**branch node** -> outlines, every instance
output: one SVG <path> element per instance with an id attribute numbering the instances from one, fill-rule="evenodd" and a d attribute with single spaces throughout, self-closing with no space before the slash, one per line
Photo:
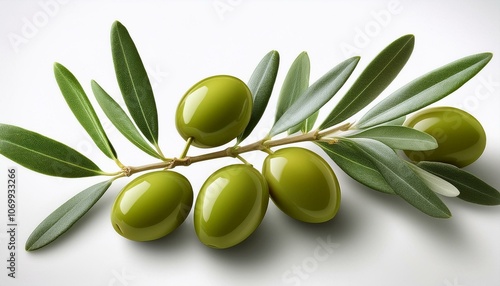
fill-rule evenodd
<path id="1" fill-rule="evenodd" d="M 340 140 L 336 138 L 332 138 L 326 141 L 329 145 L 337 144 L 339 141 Z"/>
<path id="2" fill-rule="evenodd" d="M 236 157 L 238 156 L 238 152 L 236 152 L 236 149 L 239 147 L 230 147 L 226 149 L 226 156 L 235 158 Z"/>
<path id="3" fill-rule="evenodd" d="M 128 166 L 123 166 L 122 169 L 122 174 L 127 177 L 130 177 L 132 174 L 132 167 Z"/>

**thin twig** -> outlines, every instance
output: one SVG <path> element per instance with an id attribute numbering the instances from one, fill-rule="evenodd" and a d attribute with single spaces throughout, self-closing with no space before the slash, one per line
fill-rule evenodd
<path id="1" fill-rule="evenodd" d="M 324 130 L 316 130 L 303 134 L 290 136 L 274 140 L 269 140 L 263 139 L 247 145 L 230 147 L 225 149 L 200 155 L 192 156 L 187 156 L 187 150 L 191 142 L 187 142 L 186 147 L 182 153 L 180 158 L 173 158 L 165 161 L 136 167 L 128 166 L 122 168 L 122 173 L 126 176 L 130 176 L 136 173 L 157 169 L 172 169 L 178 166 L 188 166 L 192 164 L 209 160 L 226 157 L 241 158 L 240 155 L 241 154 L 253 151 L 262 151 L 268 153 L 272 153 L 271 147 L 275 147 L 294 143 L 312 141 L 323 141 L 327 138 L 321 139 L 336 132 L 348 130 L 351 125 L 350 122 L 339 126 Z"/>

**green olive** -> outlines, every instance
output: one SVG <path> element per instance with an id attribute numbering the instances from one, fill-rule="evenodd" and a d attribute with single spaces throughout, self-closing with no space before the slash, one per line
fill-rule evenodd
<path id="1" fill-rule="evenodd" d="M 118 195 L 113 205 L 111 217 L 112 224 L 115 230 L 124 237 L 136 241 L 146 241 L 158 239 L 168 234 L 176 229 L 187 217 L 191 209 L 193 202 L 193 191 L 190 182 L 181 174 L 171 171 L 156 171 L 139 176 L 126 185 Z"/>
<path id="2" fill-rule="evenodd" d="M 406 120 L 404 125 L 427 133 L 434 137 L 439 145 L 437 149 L 425 151 L 405 151 L 408 158 L 414 161 L 437 161 L 452 164 L 458 167 L 464 167 L 472 163 L 478 159 L 484 151 L 486 144 L 486 134 L 480 122 L 470 114 L 461 109 L 450 107 L 433 107 L 418 112 Z"/>
<path id="3" fill-rule="evenodd" d="M 179 133 L 186 141 L 189 137 L 193 139 L 192 145 L 202 148 L 207 148 L 219 146 L 227 143 L 242 133 L 247 125 L 250 119 L 253 104 L 252 95 L 246 84 L 239 79 L 235 77 L 227 75 L 217 75 L 201 80 L 188 90 L 181 100 L 177 108 L 176 115 L 176 126 Z"/>
<path id="4" fill-rule="evenodd" d="M 332 219 L 336 214 L 339 208 L 341 196 L 339 184 L 335 174 L 329 164 L 319 155 L 309 150 L 298 147 L 290 147 L 281 149 L 266 157 L 263 164 L 263 174 L 268 183 L 271 198 L 278 208 L 291 217 L 304 222 L 315 223 L 325 222 Z"/>
<path id="5" fill-rule="evenodd" d="M 196 233 L 200 241 L 204 244 L 210 247 L 220 249 L 228 248 L 236 245 L 242 242 L 252 234 L 260 224 L 266 212 L 269 200 L 268 186 L 263 176 L 256 169 L 249 165 L 239 164 L 226 166 L 220 169 L 211 175 L 202 186 L 197 198 L 195 205 L 194 216 L 194 224 Z"/>

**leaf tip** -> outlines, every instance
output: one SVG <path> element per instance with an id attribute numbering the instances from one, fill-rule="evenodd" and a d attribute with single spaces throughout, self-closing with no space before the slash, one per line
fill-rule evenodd
<path id="1" fill-rule="evenodd" d="M 31 235 L 27 240 L 25 244 L 25 251 L 30 252 L 31 252 L 38 249 L 37 247 L 34 247 L 35 243 L 35 240 L 34 242 Z"/>
<path id="2" fill-rule="evenodd" d="M 62 64 L 58 62 L 54 62 L 53 66 L 54 72 L 58 71 L 62 69 L 66 69 L 65 68 Z"/>
<path id="3" fill-rule="evenodd" d="M 310 60 L 307 51 L 303 51 L 299 53 L 295 59 L 294 62 L 296 64 L 300 63 L 301 64 L 309 65 Z"/>
<path id="4" fill-rule="evenodd" d="M 410 34 L 412 33 L 408 34 L 407 34 L 401 37 L 401 39 L 407 39 L 413 41 L 415 40 L 415 38 L 414 34 Z"/>
<path id="5" fill-rule="evenodd" d="M 488 61 L 492 59 L 493 55 L 493 53 L 489 52 L 485 52 L 481 54 L 488 60 Z"/>
<path id="6" fill-rule="evenodd" d="M 95 88 L 100 88 L 100 85 L 94 80 L 92 78 L 90 82 L 92 90 L 93 90 L 94 92 Z"/>
<path id="7" fill-rule="evenodd" d="M 120 21 L 116 20 L 115 20 L 112 25 L 112 29 L 114 29 L 124 27 L 122 23 Z"/>
<path id="8" fill-rule="evenodd" d="M 271 54 L 273 56 L 279 57 L 279 52 L 276 50 L 272 50 L 268 53 Z"/>

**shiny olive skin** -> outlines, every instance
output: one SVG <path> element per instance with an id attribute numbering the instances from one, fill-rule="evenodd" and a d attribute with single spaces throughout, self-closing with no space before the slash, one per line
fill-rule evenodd
<path id="1" fill-rule="evenodd" d="M 252 95 L 246 84 L 239 79 L 235 77 L 227 75 L 217 75 L 202 80 L 189 89 L 181 100 L 177 108 L 176 115 L 176 127 L 180 135 L 186 140 L 191 137 L 193 140 L 192 145 L 201 148 L 207 148 L 219 146 L 229 142 L 242 133 L 247 125 L 250 119 L 253 104 Z"/>
<path id="2" fill-rule="evenodd" d="M 224 249 L 237 245 L 249 237 L 257 228 L 263 219 L 267 209 L 269 200 L 268 186 L 262 174 L 250 165 L 238 164 L 226 166 L 218 170 L 209 177 L 202 186 L 197 198 L 195 205 L 194 216 L 194 224 L 196 233 L 200 241 L 207 246 L 218 249 Z"/>
<path id="3" fill-rule="evenodd" d="M 111 219 L 115 231 L 124 237 L 136 241 L 148 241 L 158 239 L 168 234 L 173 231 L 184 222 L 190 211 L 193 203 L 193 191 L 190 182 L 182 175 L 173 171 L 156 171 L 139 176 L 126 185 L 119 194 L 115 200 L 112 210 Z"/>
<path id="4" fill-rule="evenodd" d="M 460 109 L 452 107 L 433 107 L 418 112 L 406 120 L 404 125 L 427 133 L 434 137 L 438 144 L 438 148 L 433 150 L 421 151 L 404 151 L 408 158 L 414 161 L 437 161 L 452 164 L 458 167 L 464 167 L 472 163 L 478 159 L 484 151 L 486 144 L 486 134 L 480 122 L 470 114 Z"/>
<path id="5" fill-rule="evenodd" d="M 296 147 L 291 147 L 278 150 L 272 154 L 268 155 L 264 161 L 262 172 L 268 183 L 271 198 L 278 208 L 291 217 L 304 222 L 313 223 L 322 223 L 330 220 L 337 214 L 340 204 L 341 196 L 339 184 L 337 178 L 330 165 L 319 155 L 307 149 Z"/>

